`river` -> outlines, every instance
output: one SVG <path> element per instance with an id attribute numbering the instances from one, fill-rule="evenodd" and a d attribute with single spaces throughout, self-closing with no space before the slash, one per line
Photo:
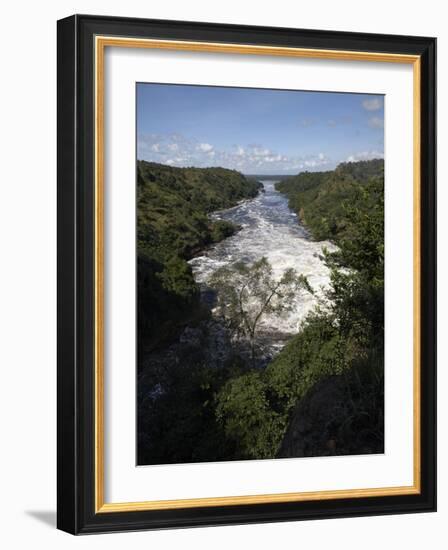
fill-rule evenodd
<path id="1" fill-rule="evenodd" d="M 275 316 L 264 316 L 261 326 L 269 339 L 272 351 L 281 349 L 289 336 L 298 332 L 301 323 L 307 314 L 315 305 L 323 290 L 329 283 L 329 271 L 320 258 L 324 246 L 333 251 L 334 245 L 326 241 L 316 242 L 311 239 L 306 230 L 300 223 L 295 213 L 289 209 L 287 198 L 275 189 L 275 180 L 262 180 L 264 190 L 256 198 L 242 203 L 232 208 L 214 213 L 213 218 L 232 222 L 242 227 L 240 231 L 210 248 L 200 256 L 193 258 L 190 262 L 195 279 L 199 284 L 205 295 L 207 291 L 207 281 L 214 271 L 221 267 L 240 261 L 251 263 L 265 256 L 272 266 L 275 278 L 280 278 L 286 269 L 291 268 L 306 276 L 315 293 L 302 292 L 295 297 L 292 311 L 281 317 Z"/>

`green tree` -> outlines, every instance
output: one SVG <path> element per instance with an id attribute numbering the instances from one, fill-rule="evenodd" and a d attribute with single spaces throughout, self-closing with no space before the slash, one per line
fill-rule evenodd
<path id="1" fill-rule="evenodd" d="M 340 329 L 345 338 L 353 337 L 364 352 L 373 347 L 382 350 L 384 333 L 384 197 L 383 180 L 373 177 L 364 187 L 359 189 L 350 204 L 344 206 L 346 233 L 338 242 L 339 248 L 334 252 L 325 252 L 325 261 L 331 272 L 331 287 L 327 296 L 332 304 L 332 309 L 337 318 Z"/>
<path id="2" fill-rule="evenodd" d="M 172 256 L 165 264 L 163 271 L 157 276 L 162 282 L 163 288 L 185 299 L 192 299 L 197 293 L 197 288 L 193 277 L 191 268 L 186 261 L 176 256 Z"/>
<path id="3" fill-rule="evenodd" d="M 286 427 L 286 417 L 282 411 L 275 411 L 270 400 L 270 390 L 263 372 L 259 370 L 253 370 L 236 378 L 230 379 L 218 394 L 216 409 L 216 418 L 227 439 L 234 444 L 237 457 L 258 459 L 263 458 L 274 458 Z"/>
<path id="4" fill-rule="evenodd" d="M 280 279 L 275 278 L 271 264 L 264 257 L 250 265 L 240 262 L 218 269 L 209 280 L 211 287 L 216 289 L 218 298 L 217 307 L 217 312 L 224 320 L 228 328 L 239 338 L 247 339 L 249 343 L 252 362 L 255 363 L 257 332 L 263 317 L 269 314 L 280 316 L 293 308 L 293 299 L 297 293 L 303 290 L 313 292 L 305 276 L 297 274 L 295 270 L 291 268 L 286 270 Z"/>

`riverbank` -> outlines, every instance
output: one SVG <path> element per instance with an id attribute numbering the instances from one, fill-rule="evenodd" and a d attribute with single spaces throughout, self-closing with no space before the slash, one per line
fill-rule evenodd
<path id="1" fill-rule="evenodd" d="M 236 171 L 219 168 L 176 168 L 139 160 L 137 164 L 137 239 L 138 261 L 138 340 L 139 358 L 151 350 L 162 347 L 178 335 L 181 328 L 191 320 L 201 318 L 202 313 L 199 297 L 199 290 L 187 261 L 201 250 L 232 235 L 236 229 L 234 225 L 223 220 L 211 220 L 209 214 L 214 211 L 237 205 L 241 200 L 256 197 L 261 185 Z"/>

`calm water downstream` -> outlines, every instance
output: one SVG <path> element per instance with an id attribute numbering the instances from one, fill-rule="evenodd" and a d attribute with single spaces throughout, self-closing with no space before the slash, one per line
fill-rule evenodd
<path id="1" fill-rule="evenodd" d="M 310 239 L 306 231 L 299 223 L 296 214 L 289 209 L 287 198 L 276 190 L 274 181 L 263 180 L 264 191 L 256 198 L 229 209 L 214 214 L 215 218 L 230 221 L 241 226 L 242 230 L 207 250 L 203 255 L 193 258 L 190 262 L 195 278 L 205 292 L 209 277 L 218 268 L 239 261 L 251 263 L 263 257 L 267 257 L 273 268 L 275 276 L 279 278 L 287 268 L 292 268 L 308 277 L 309 282 L 316 292 L 315 296 L 305 292 L 296 297 L 293 311 L 282 317 L 264 317 L 263 328 L 280 347 L 286 336 L 297 332 L 303 319 L 314 305 L 322 290 L 329 283 L 329 272 L 319 257 L 323 247 L 335 249 L 330 242 L 315 242 Z"/>

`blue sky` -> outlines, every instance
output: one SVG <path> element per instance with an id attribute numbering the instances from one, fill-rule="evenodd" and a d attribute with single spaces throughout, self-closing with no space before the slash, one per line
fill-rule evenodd
<path id="1" fill-rule="evenodd" d="M 138 83 L 137 88 L 137 158 L 177 166 L 221 166 L 238 170 L 244 173 L 273 174 L 291 174 L 303 171 L 330 170 L 341 162 L 383 157 L 384 147 L 384 101 L 381 95 L 293 91 Z"/>

